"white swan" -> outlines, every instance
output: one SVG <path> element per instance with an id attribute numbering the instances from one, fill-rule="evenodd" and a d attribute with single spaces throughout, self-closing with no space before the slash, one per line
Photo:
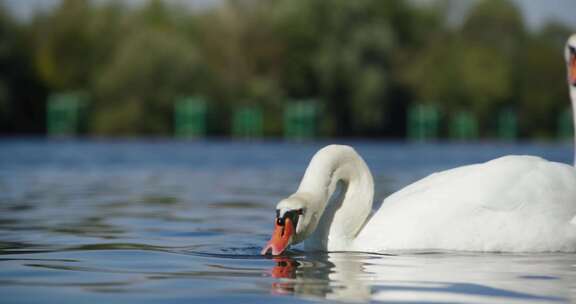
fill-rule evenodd
<path id="1" fill-rule="evenodd" d="M 317 152 L 312 159 L 296 193 L 278 203 L 274 231 L 272 237 L 261 253 L 281 254 L 289 245 L 304 241 L 305 250 L 382 252 L 392 250 L 446 250 L 520 252 L 550 252 L 555 251 L 576 252 L 576 168 L 571 166 L 531 156 L 506 156 L 485 163 L 465 166 L 433 174 L 400 190 L 385 199 L 380 209 L 369 219 L 373 196 L 373 178 L 366 164 L 353 148 L 346 146 L 330 145 Z M 566 57 L 568 68 L 568 80 L 573 110 L 576 111 L 576 35 L 572 35 L 566 46 Z M 341 184 L 339 193 L 334 193 Z"/>

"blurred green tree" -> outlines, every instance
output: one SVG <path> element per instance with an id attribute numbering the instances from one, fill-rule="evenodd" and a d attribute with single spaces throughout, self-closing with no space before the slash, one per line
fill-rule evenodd
<path id="1" fill-rule="evenodd" d="M 63 0 L 53 13 L 38 14 L 33 21 L 32 27 L 35 38 L 35 63 L 39 74 L 48 86 L 54 90 L 75 90 L 88 87 L 90 82 L 92 72 L 102 61 L 96 56 L 102 37 L 93 34 L 91 24 L 94 19 L 94 9 L 88 0 Z"/>
<path id="2" fill-rule="evenodd" d="M 31 59 L 33 47 L 29 28 L 19 23 L 8 15 L 3 2 L 0 2 L 0 133 L 33 134 L 41 133 L 44 129 L 44 101 L 46 89 L 36 73 Z"/>
<path id="3" fill-rule="evenodd" d="M 412 23 L 416 11 L 406 1 L 382 1 L 364 0 L 351 2 L 342 0 L 326 1 L 283 1 L 278 10 L 282 12 L 280 24 L 283 36 L 287 41 L 288 64 L 283 71 L 283 86 L 288 88 L 289 93 L 298 97 L 319 96 L 323 101 L 325 128 L 330 134 L 345 135 L 376 133 L 382 132 L 391 102 L 390 93 L 394 84 L 392 80 L 394 52 L 412 43 L 417 32 L 411 27 L 418 26 L 417 22 Z"/>
<path id="4" fill-rule="evenodd" d="M 548 23 L 539 32 L 529 38 L 520 55 L 520 66 L 518 70 L 519 83 L 518 90 L 518 105 L 521 123 L 521 129 L 528 135 L 541 138 L 549 138 L 554 136 L 560 114 L 571 106 L 566 85 L 566 77 L 565 64 L 562 51 L 567 37 L 572 33 L 566 26 L 554 23 Z"/>
<path id="5" fill-rule="evenodd" d="M 503 106 L 516 106 L 514 99 L 518 81 L 518 56 L 523 49 L 524 26 L 519 11 L 510 1 L 500 0 L 480 0 L 471 10 L 460 29 L 445 32 L 428 41 L 427 45 L 413 56 L 414 60 L 408 66 L 403 77 L 415 90 L 417 98 L 425 102 L 432 102 L 440 105 L 447 114 L 455 114 L 463 110 L 472 111 L 480 120 L 482 129 L 492 124 L 498 109 Z"/>
<path id="6" fill-rule="evenodd" d="M 419 2 L 403 0 L 307 0 L 273 1 L 264 0 L 224 1 L 196 10 L 167 1 L 153 0 L 126 6 L 120 1 L 63 0 L 53 10 L 40 12 L 28 23 L 18 23 L 0 9 L 0 132 L 30 131 L 39 132 L 43 128 L 45 92 L 84 90 L 91 95 L 92 132 L 104 135 L 164 135 L 170 133 L 174 99 L 184 95 L 202 96 L 206 101 L 210 117 L 209 134 L 229 134 L 230 118 L 237 109 L 249 107 L 263 111 L 265 135 L 282 135 L 282 113 L 287 102 L 312 99 L 319 102 L 320 134 L 342 136 L 401 136 L 404 132 L 407 108 L 415 103 L 434 103 L 449 116 L 466 110 L 479 119 L 481 135 L 491 135 L 501 109 L 518 111 L 523 135 L 549 136 L 555 128 L 555 116 L 567 106 L 561 51 L 569 29 L 561 25 L 550 24 L 538 32 L 527 31 L 520 12 L 511 0 L 476 0 L 460 24 L 445 13 L 461 2 L 450 0 Z"/>
<path id="7" fill-rule="evenodd" d="M 284 65 L 285 43 L 280 38 L 276 30 L 274 9 L 275 3 L 268 1 L 226 1 L 223 5 L 202 15 L 197 16 L 198 20 L 197 25 L 200 33 L 196 40 L 200 54 L 210 71 L 211 81 L 207 86 L 211 100 L 220 113 L 226 113 L 229 117 L 236 108 L 259 105 L 262 109 L 266 118 L 264 122 L 264 133 L 277 135 L 281 134 L 281 104 L 284 94 L 280 86 L 280 71 Z M 230 124 L 223 128 L 230 129 Z"/>
<path id="8" fill-rule="evenodd" d="M 197 89 L 203 82 L 204 73 L 197 54 L 193 46 L 189 42 L 176 32 L 164 31 L 153 28 L 140 28 L 138 32 L 126 38 L 118 48 L 110 62 L 104 66 L 99 78 L 95 82 L 95 92 L 98 103 L 94 110 L 93 130 L 96 134 L 107 135 L 165 135 L 170 134 L 174 100 L 180 96 L 190 94 L 197 94 Z"/>

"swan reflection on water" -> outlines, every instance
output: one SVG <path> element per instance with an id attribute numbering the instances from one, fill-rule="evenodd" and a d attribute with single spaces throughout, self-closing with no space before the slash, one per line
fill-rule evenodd
<path id="1" fill-rule="evenodd" d="M 370 285 L 363 282 L 361 277 L 363 274 L 363 259 L 359 254 L 337 253 L 327 253 L 329 254 L 319 256 L 314 260 L 303 260 L 290 257 L 274 257 L 276 264 L 271 271 L 272 278 L 282 279 L 272 284 L 272 293 L 277 294 L 291 294 L 299 296 L 340 300 L 349 301 L 365 301 L 370 300 L 371 290 Z"/>
<path id="2" fill-rule="evenodd" d="M 514 255 L 487 255 L 440 253 L 425 253 L 405 255 L 382 255 L 339 252 L 304 256 L 300 255 L 273 257 L 275 264 L 269 273 L 274 280 L 271 285 L 271 293 L 279 295 L 293 295 L 297 297 L 359 302 L 375 301 L 460 302 L 480 302 L 487 303 L 496 302 L 517 303 L 555 303 L 568 301 L 576 290 L 576 276 L 570 273 L 571 264 L 569 255 L 544 255 L 540 256 Z M 559 265 L 564 265 L 563 269 L 550 269 L 547 265 L 552 261 Z"/>

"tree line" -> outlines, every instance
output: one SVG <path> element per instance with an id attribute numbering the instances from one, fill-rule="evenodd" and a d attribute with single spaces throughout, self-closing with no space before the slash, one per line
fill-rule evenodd
<path id="1" fill-rule="evenodd" d="M 260 0 L 220 1 L 211 6 L 193 9 L 166 1 L 151 0 L 140 6 L 129 6 L 120 1 L 64 0 L 53 9 L 38 12 L 28 21 L 17 20 L 0 6 L 0 134 L 44 134 L 46 126 L 46 99 L 55 92 L 84 92 L 90 99 L 86 134 L 102 136 L 159 136 L 172 134 L 174 101 L 181 96 L 203 96 L 210 110 L 209 134 L 229 135 L 231 114 L 240 107 L 257 106 L 264 114 L 264 135 L 277 136 L 282 132 L 282 114 L 286 105 L 301 99 L 317 99 L 320 110 L 319 130 L 324 136 L 405 137 L 408 110 L 415 104 L 435 105 L 445 118 L 462 111 L 471 112 L 479 123 L 480 137 L 494 136 L 497 112 L 510 110 L 517 115 L 521 137 L 554 137 L 560 115 L 569 108 L 563 53 L 564 41 L 574 29 L 553 21 L 536 30 L 529 29 L 518 8 L 509 0 L 478 0 L 460 22 L 447 22 L 454 0 L 439 0 L 424 4 L 413 1 L 391 0 L 282 0 L 276 1 Z"/>

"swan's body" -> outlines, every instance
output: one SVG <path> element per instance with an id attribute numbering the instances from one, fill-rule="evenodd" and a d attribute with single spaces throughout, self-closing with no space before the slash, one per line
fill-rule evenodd
<path id="1" fill-rule="evenodd" d="M 481 164 L 465 166 L 433 174 L 408 186 L 386 198 L 378 211 L 369 219 L 373 197 L 373 178 L 363 159 L 351 147 L 332 145 L 319 150 L 311 160 L 297 192 L 278 204 L 276 226 L 272 239 L 264 249 L 263 254 L 271 250 L 273 254 L 281 254 L 289 245 L 304 241 L 306 250 L 383 252 L 393 250 L 449 250 L 515 252 L 576 252 L 576 168 L 571 166 L 530 156 L 506 156 Z M 573 107 L 576 100 L 576 34 L 567 42 L 566 57 L 568 63 L 568 79 Z"/>
<path id="2" fill-rule="evenodd" d="M 385 199 L 380 209 L 368 222 L 355 240 L 353 250 L 370 251 L 420 249 L 523 252 L 576 251 L 576 221 L 572 221 L 576 215 L 576 168 L 567 165 L 529 156 L 507 156 L 481 164 L 465 166 L 431 175 L 397 192 Z"/>

